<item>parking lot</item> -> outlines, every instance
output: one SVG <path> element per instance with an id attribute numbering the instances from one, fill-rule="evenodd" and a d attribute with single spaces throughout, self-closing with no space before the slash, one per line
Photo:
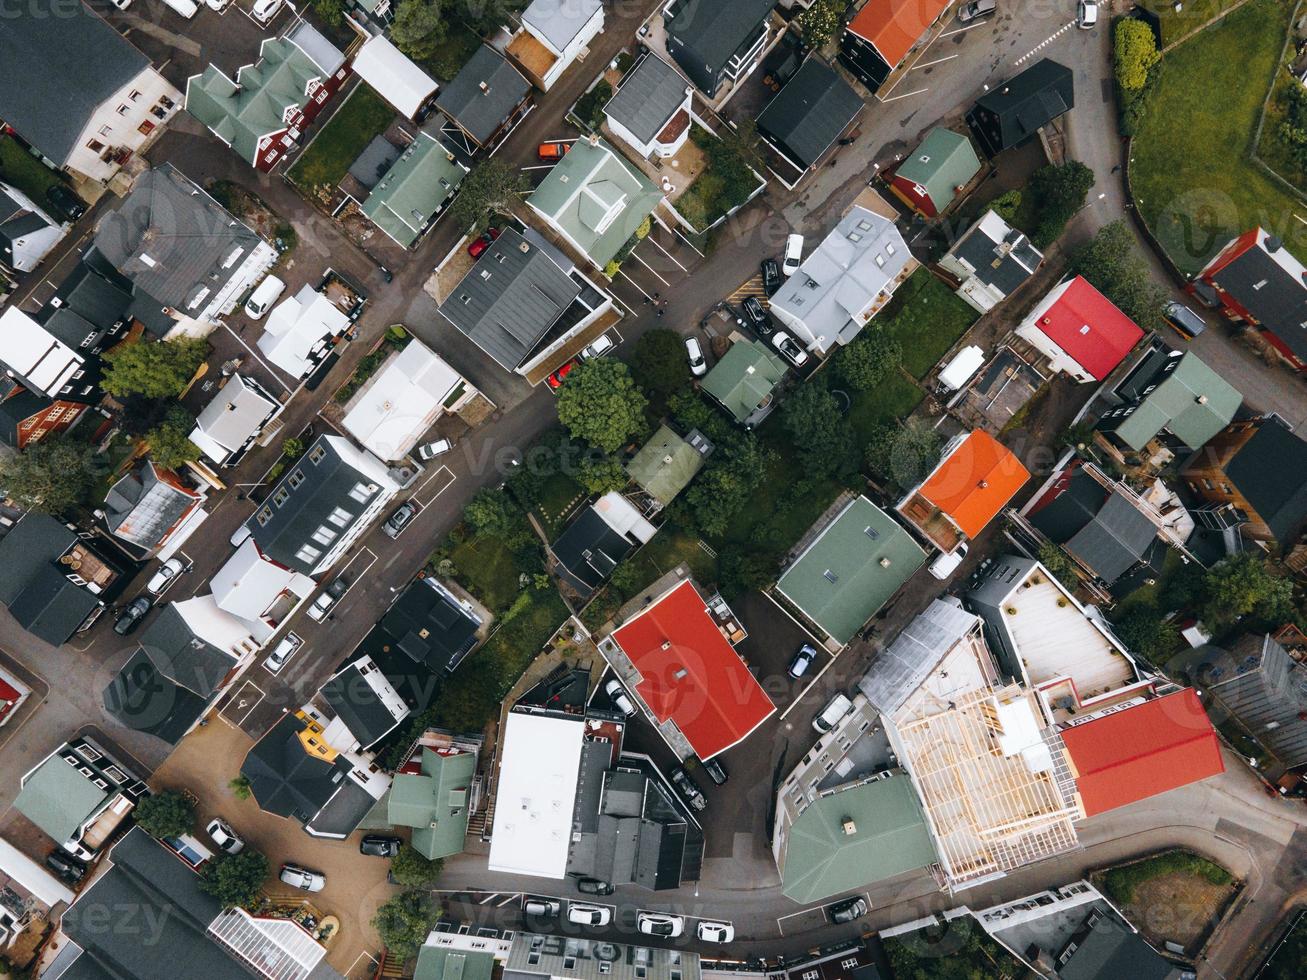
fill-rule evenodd
<path id="1" fill-rule="evenodd" d="M 640 242 L 623 263 L 613 281 L 613 292 L 627 305 L 636 311 L 648 303 L 665 301 L 674 289 L 687 280 L 704 260 L 704 256 L 695 249 L 679 232 L 655 219 L 647 236 Z"/>

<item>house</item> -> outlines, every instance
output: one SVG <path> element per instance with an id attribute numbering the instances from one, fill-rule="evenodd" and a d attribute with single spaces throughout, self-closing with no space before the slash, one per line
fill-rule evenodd
<path id="1" fill-rule="evenodd" d="M 1291 432 L 1276 416 L 1264 416 L 1229 424 L 1185 464 L 1180 473 L 1189 490 L 1207 505 L 1194 513 L 1201 525 L 1221 529 L 1237 527 L 1244 538 L 1290 548 L 1307 518 L 1307 443 Z"/>
<path id="2" fill-rule="evenodd" d="M 461 599 L 433 576 L 425 576 L 417 579 L 398 594 L 387 611 L 368 634 L 356 652 L 365 653 L 377 662 L 414 712 L 424 711 L 433 684 L 423 684 L 425 698 L 413 697 L 401 678 L 401 672 L 390 668 L 385 655 L 389 654 L 409 668 L 421 667 L 425 677 L 452 672 L 476 646 L 480 639 L 488 615 L 474 607 L 470 600 Z"/>
<path id="3" fill-rule="evenodd" d="M 101 398 L 95 383 L 99 376 L 98 361 L 88 368 L 86 357 L 54 335 L 35 319 L 14 305 L 0 313 L 0 360 L 12 380 L 18 381 L 31 396 L 15 406 L 15 442 L 20 445 L 36 441 L 45 435 L 66 429 L 91 405 Z M 34 423 L 26 430 L 17 427 L 29 419 Z M 16 389 L 10 388 L 10 397 L 16 397 Z"/>
<path id="4" fill-rule="evenodd" d="M 555 571 L 566 585 L 583 597 L 591 596 L 609 577 L 615 568 L 639 546 L 652 538 L 656 530 L 620 493 L 610 492 L 582 510 L 549 548 L 556 563 Z"/>
<path id="5" fill-rule="evenodd" d="M 132 811 L 140 798 L 148 793 L 145 783 L 126 765 L 115 758 L 99 743 L 85 736 L 63 744 L 20 778 L 20 789 L 13 806 L 65 851 L 83 860 L 91 860 Z"/>
<path id="6" fill-rule="evenodd" d="M 794 170 L 783 178 L 790 187 L 822 159 L 830 148 L 855 124 L 864 106 L 862 99 L 843 78 L 819 57 L 809 56 L 757 117 L 758 132 Z"/>
<path id="7" fill-rule="evenodd" d="M 47 932 L 74 898 L 74 893 L 57 877 L 6 840 L 0 839 L 0 886 L 6 899 L 0 906 L 0 941 L 7 959 L 13 966 L 26 969 L 32 966 L 40 952 Z"/>
<path id="8" fill-rule="evenodd" d="M 932 544 L 945 553 L 953 552 L 961 542 L 976 538 L 1029 479 L 1030 474 L 1013 453 L 983 430 L 955 436 L 945 448 L 940 460 L 926 478 L 903 497 L 896 506 L 897 512 Z"/>
<path id="9" fill-rule="evenodd" d="M 436 105 L 462 136 L 462 150 L 470 155 L 481 150 L 492 151 L 531 109 L 531 85 L 504 57 L 491 47 L 483 44 L 437 97 Z M 445 134 L 451 136 L 450 127 L 446 127 Z"/>
<path id="10" fill-rule="evenodd" d="M 85 413 L 87 406 L 76 402 L 56 401 L 41 393 L 32 391 L 16 378 L 4 375 L 0 379 L 0 442 L 14 450 L 22 450 L 50 434 L 65 431 Z M 5 327 L 0 315 L 0 332 Z"/>
<path id="11" fill-rule="evenodd" d="M 913 153 L 897 167 L 889 183 L 890 190 L 914 212 L 928 218 L 934 218 L 947 210 L 981 170 L 981 163 L 967 136 L 941 127 L 931 129 Z"/>
<path id="12" fill-rule="evenodd" d="M 452 738 L 441 733 L 429 732 L 420 739 L 412 754 L 397 768 L 385 800 L 387 825 L 412 828 L 411 845 L 429 860 L 436 860 L 462 853 L 470 814 L 476 808 L 478 744 Z"/>
<path id="13" fill-rule="evenodd" d="M 1120 452 L 1142 452 L 1154 442 L 1178 450 L 1194 450 L 1204 445 L 1230 423 L 1242 402 L 1241 394 L 1191 351 L 1171 350 L 1158 343 L 1112 392 L 1123 403 L 1102 413 L 1095 428 Z"/>
<path id="14" fill-rule="evenodd" d="M 15 272 L 31 272 L 65 235 L 65 229 L 19 190 L 0 181 L 0 262 Z"/>
<path id="15" fill-rule="evenodd" d="M 282 411 L 282 403 L 254 378 L 237 372 L 231 375 L 220 390 L 196 416 L 196 425 L 188 437 L 210 461 L 219 466 L 235 466 Z"/>
<path id="16" fill-rule="evenodd" d="M 342 427 L 366 449 L 382 461 L 396 461 L 404 458 L 438 419 L 446 413 L 455 411 L 476 395 L 476 390 L 446 362 L 418 339 L 411 339 L 402 351 L 391 354 L 347 404 Z"/>
<path id="17" fill-rule="evenodd" d="M 664 195 L 652 181 L 599 138 L 574 142 L 527 199 L 527 205 L 580 255 L 602 272 L 647 221 Z"/>
<path id="18" fill-rule="evenodd" d="M 548 91 L 572 63 L 583 57 L 590 42 L 604 29 L 604 9 L 602 0 L 533 0 L 520 14 L 521 28 L 514 34 L 505 51 L 522 72 L 541 90 Z"/>
<path id="19" fill-rule="evenodd" d="M 868 0 L 846 26 L 840 42 L 840 61 L 874 94 L 949 6 L 946 0 Z"/>
<path id="20" fill-rule="evenodd" d="M 1220 309 L 1227 318 L 1257 329 L 1285 360 L 1299 371 L 1307 371 L 1307 342 L 1302 325 L 1307 322 L 1307 268 L 1286 249 L 1280 239 L 1259 226 L 1234 238 L 1199 272 L 1190 288 L 1196 295 Z"/>
<path id="21" fill-rule="evenodd" d="M 891 599 L 924 562 L 925 553 L 902 527 L 865 497 L 859 496 L 838 502 L 809 532 L 776 585 L 777 592 L 828 637 L 841 646 L 848 644 L 867 621 Z"/>
<path id="22" fill-rule="evenodd" d="M 361 207 L 364 214 L 389 237 L 402 247 L 412 248 L 453 198 L 468 170 L 441 142 L 422 132 L 404 149 L 370 190 Z"/>
<path id="23" fill-rule="evenodd" d="M 468 949 L 452 948 L 456 940 L 448 934 L 433 931 L 419 951 L 412 980 L 491 980 L 496 972 L 497 960 L 495 954 L 485 949 Z"/>
<path id="24" fill-rule="evenodd" d="M 800 344 L 817 354 L 827 354 L 833 347 L 851 342 L 918 266 L 892 220 L 855 204 L 771 298 L 770 311 L 793 333 Z"/>
<path id="25" fill-rule="evenodd" d="M 676 948 L 654 948 L 581 937 L 519 932 L 515 935 L 505 972 L 506 976 L 528 980 L 545 977 L 555 980 L 582 980 L 601 975 L 616 980 L 702 980 L 699 953 Z"/>
<path id="26" fill-rule="evenodd" d="M 424 113 L 438 88 L 436 81 L 406 56 L 383 34 L 378 34 L 365 40 L 355 54 L 351 65 L 353 72 L 405 118 L 414 120 Z"/>
<path id="27" fill-rule="evenodd" d="M 233 79 L 212 64 L 187 80 L 185 108 L 244 160 L 261 172 L 271 172 L 351 74 L 345 56 L 308 22 L 298 18 L 285 36 L 263 39 L 257 63 L 241 66 Z"/>
<path id="28" fill-rule="evenodd" d="M 24 516 L 0 541 L 0 600 L 20 627 L 53 646 L 60 646 L 101 614 L 107 602 L 123 585 L 121 569 L 93 547 L 91 535 L 80 534 L 49 515 L 34 512 Z"/>
<path id="29" fill-rule="evenodd" d="M 639 157 L 667 159 L 675 155 L 685 144 L 690 135 L 693 89 L 676 69 L 651 51 L 645 51 L 622 79 L 614 95 L 604 108 L 607 127 L 611 134 L 629 146 Z"/>
<path id="30" fill-rule="evenodd" d="M 57 5 L 47 0 L 37 0 L 6 18 L 0 31 L 0 62 L 7 67 L 0 83 L 0 119 L 53 166 L 90 181 L 107 183 L 133 155 L 140 154 L 163 124 L 174 114 L 183 96 L 152 66 L 149 58 L 82 2 Z"/>
<path id="31" fill-rule="evenodd" d="M 1068 373 L 1077 382 L 1103 381 L 1125 358 L 1143 337 L 1143 332 L 1135 323 L 1080 275 L 1059 284 L 1040 301 L 1016 329 L 1016 334 L 1031 344 L 1050 361 L 1052 371 Z"/>
<path id="32" fill-rule="evenodd" d="M 296 295 L 283 300 L 268 314 L 263 333 L 258 337 L 257 346 L 267 360 L 295 379 L 306 379 L 329 355 L 338 338 L 349 328 L 351 321 L 348 315 L 326 295 L 305 284 Z"/>
<path id="33" fill-rule="evenodd" d="M 994 211 L 988 209 L 939 260 L 939 267 L 960 281 L 956 294 L 981 314 L 987 313 L 1030 279 L 1043 261 L 1043 254 L 1036 249 L 1025 234 L 1013 228 Z"/>
<path id="34" fill-rule="evenodd" d="M 632 481 L 651 497 L 658 507 L 666 507 L 696 476 L 714 447 L 698 430 L 691 430 L 684 439 L 665 425 L 660 425 L 657 431 L 624 467 Z"/>
<path id="35" fill-rule="evenodd" d="M 600 644 L 600 650 L 679 756 L 686 747 L 701 760 L 708 760 L 741 743 L 777 710 L 723 630 L 722 622 L 737 623 L 720 597 L 706 602 L 694 583 L 686 579 L 655 597 Z"/>
<path id="36" fill-rule="evenodd" d="M 188 485 L 175 472 L 160 467 L 147 458 L 112 485 L 104 501 L 103 518 L 106 529 L 140 558 L 151 557 L 166 547 L 171 554 L 208 516 L 201 508 L 206 500 L 205 490 Z"/>
<path id="37" fill-rule="evenodd" d="M 324 741 L 336 747 L 344 746 L 353 752 L 369 749 L 396 728 L 409 715 L 409 709 L 385 676 L 367 655 L 349 661 L 327 680 L 304 711 L 308 716 L 324 726 Z"/>
<path id="38" fill-rule="evenodd" d="M 725 354 L 701 381 L 701 390 L 720 406 L 738 423 L 749 429 L 756 427 L 774 408 L 773 390 L 784 378 L 788 370 L 786 364 L 762 342 L 751 338 L 741 337 L 734 341 Z"/>
<path id="39" fill-rule="evenodd" d="M 279 481 L 263 505 L 245 524 L 262 554 L 275 563 L 308 576 L 317 576 L 330 569 L 378 516 L 399 488 L 379 460 L 339 436 L 321 435 Z"/>
<path id="40" fill-rule="evenodd" d="M 247 537 L 232 556 L 210 579 L 210 595 L 202 598 L 210 600 L 216 608 L 215 616 L 223 614 L 233 618 L 260 647 L 272 639 L 297 608 L 314 590 L 315 584 L 312 578 L 271 558 L 260 548 L 256 538 Z"/>
<path id="41" fill-rule="evenodd" d="M 966 121 L 982 152 L 991 158 L 1004 150 L 1019 146 L 1034 138 L 1043 127 L 1050 124 L 1074 107 L 1074 79 L 1070 68 L 1046 58 L 1042 58 L 1006 82 L 989 88 L 966 114 Z"/>
<path id="42" fill-rule="evenodd" d="M 730 91 L 756 67 L 771 35 L 770 19 L 775 0 L 736 0 L 730 3 L 704 3 L 697 0 L 670 0 L 662 11 L 667 51 L 685 75 L 710 101 L 718 98 L 724 87 Z"/>
<path id="43" fill-rule="evenodd" d="M 278 257 L 275 249 L 169 164 L 140 173 L 126 199 L 101 219 L 94 236 L 94 247 L 105 260 L 140 291 L 155 299 L 181 330 L 203 332 L 215 325 L 218 317 L 230 312 Z"/>

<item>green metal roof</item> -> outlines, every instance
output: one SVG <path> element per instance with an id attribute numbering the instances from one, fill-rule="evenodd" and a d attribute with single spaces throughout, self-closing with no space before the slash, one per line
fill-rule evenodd
<path id="1" fill-rule="evenodd" d="M 703 466 L 705 457 L 664 424 L 626 466 L 627 474 L 644 490 L 664 505 L 668 505 L 689 483 Z"/>
<path id="2" fill-rule="evenodd" d="M 419 951 L 418 958 L 413 980 L 490 980 L 495 962 L 493 953 L 478 951 L 466 951 L 434 946 L 423 946 Z"/>
<path id="3" fill-rule="evenodd" d="M 938 127 L 931 130 L 913 154 L 899 166 L 895 176 L 927 188 L 930 199 L 938 210 L 943 211 L 954 199 L 957 187 L 966 185 L 981 168 L 979 159 L 967 136 Z"/>
<path id="4" fill-rule="evenodd" d="M 552 169 L 528 199 L 528 203 L 559 230 L 601 268 L 612 260 L 650 214 L 663 196 L 661 191 L 642 173 L 602 141 L 578 140 Z"/>
<path id="5" fill-rule="evenodd" d="M 758 340 L 743 339 L 735 341 L 727 352 L 704 378 L 701 387 L 721 404 L 740 422 L 746 420 L 770 394 L 786 373 L 785 363 Z"/>
<path id="6" fill-rule="evenodd" d="M 898 523 L 861 495 L 853 500 L 816 538 L 780 578 L 777 589 L 815 623 L 841 643 L 848 643 L 860 629 L 924 563 L 925 553 Z"/>
<path id="7" fill-rule="evenodd" d="M 445 202 L 455 194 L 467 171 L 441 143 L 424 133 L 419 133 L 418 138 L 400 155 L 373 189 L 362 206 L 363 213 L 396 242 L 406 248 L 413 245 Z"/>
<path id="8" fill-rule="evenodd" d="M 388 796 L 388 818 L 392 826 L 404 826 L 414 828 L 411 840 L 415 849 L 431 860 L 462 853 L 468 820 L 468 790 L 476 768 L 476 756 L 470 753 L 443 755 L 428 749 L 422 749 L 421 774 L 399 774 L 394 777 Z"/>
<path id="9" fill-rule="evenodd" d="M 1242 401 L 1241 394 L 1191 352 L 1186 352 L 1173 372 L 1144 397 L 1136 409 L 1115 428 L 1115 435 L 1132 449 L 1138 452 L 1165 427 L 1190 449 L 1197 449 L 1210 440 L 1230 422 Z"/>
<path id="10" fill-rule="evenodd" d="M 15 805 L 32 823 L 61 844 L 74 836 L 86 820 L 107 800 L 109 793 L 95 785 L 92 780 L 56 754 L 50 757 L 33 772 L 15 800 Z"/>
<path id="11" fill-rule="evenodd" d="M 933 864 L 937 857 L 914 786 L 907 775 L 899 772 L 887 777 L 854 785 L 819 797 L 800 813 L 789 829 L 782 873 L 782 893 L 797 903 L 814 902 Z M 846 833 L 845 821 L 853 821 L 854 833 Z"/>

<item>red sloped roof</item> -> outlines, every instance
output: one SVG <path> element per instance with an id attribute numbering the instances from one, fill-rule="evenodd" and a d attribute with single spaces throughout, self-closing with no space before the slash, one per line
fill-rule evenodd
<path id="1" fill-rule="evenodd" d="M 614 639 L 644 678 L 636 689 L 660 722 L 673 720 L 702 760 L 706 760 L 737 744 L 776 710 L 773 704 L 708 613 L 704 602 L 692 583 L 686 580 L 615 632 Z"/>
<path id="2" fill-rule="evenodd" d="M 922 486 L 920 494 L 950 517 L 968 538 L 975 538 L 1029 478 L 1029 473 L 1013 453 L 984 431 L 976 430 L 971 433 L 948 458 L 944 460 Z"/>
<path id="3" fill-rule="evenodd" d="M 869 0 L 848 25 L 848 30 L 871 43 L 892 69 L 897 66 L 952 0 Z"/>
<path id="4" fill-rule="evenodd" d="M 1082 277 L 1078 276 L 1068 284 L 1054 302 L 1035 319 L 1035 325 L 1097 380 L 1103 380 L 1126 356 L 1143 336 L 1143 330 Z"/>
<path id="5" fill-rule="evenodd" d="M 1129 804 L 1223 772 L 1224 768 L 1217 736 L 1194 690 L 1188 688 L 1062 731 L 1061 735 L 1077 773 L 1076 782 L 1087 817 Z"/>

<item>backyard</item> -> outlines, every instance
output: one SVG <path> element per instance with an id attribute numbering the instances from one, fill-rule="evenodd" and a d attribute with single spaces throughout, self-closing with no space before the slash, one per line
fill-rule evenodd
<path id="1" fill-rule="evenodd" d="M 587 606 L 581 618 L 586 627 L 593 630 L 601 626 L 628 600 L 641 592 L 663 575 L 682 564 L 688 565 L 696 581 L 703 587 L 710 587 L 717 582 L 718 569 L 715 555 L 705 548 L 699 536 L 668 522 L 661 526 L 651 541 L 620 566 L 612 581 Z"/>
<path id="2" fill-rule="evenodd" d="M 1173 850 L 1092 875 L 1092 881 L 1156 947 L 1168 941 L 1181 943 L 1191 955 L 1198 948 L 1238 890 L 1238 884 L 1229 872 L 1215 863 L 1188 851 Z"/>
<path id="3" fill-rule="evenodd" d="M 1141 0 L 1140 6 L 1154 14 L 1159 18 L 1163 46 L 1171 45 L 1199 30 L 1206 23 L 1224 11 L 1236 6 L 1239 0 L 1186 0 L 1177 12 L 1174 0 Z"/>
<path id="4" fill-rule="evenodd" d="M 971 917 L 966 916 L 938 925 L 884 939 L 884 948 L 896 980 L 938 980 L 942 978 L 962 978 L 984 977 L 993 980 L 1016 980 L 1036 977 L 982 929 Z"/>
<path id="5" fill-rule="evenodd" d="M 44 206 L 46 192 L 50 187 L 64 183 L 58 174 L 46 166 L 10 136 L 0 136 L 0 178 L 28 196 L 40 207 Z"/>
<path id="6" fill-rule="evenodd" d="M 447 18 L 446 23 L 446 33 L 431 56 L 421 62 L 421 66 L 429 72 L 440 82 L 447 83 L 452 80 L 476 52 L 481 43 L 481 38 L 470 28 L 453 18 Z"/>
<path id="7" fill-rule="evenodd" d="M 691 130 L 691 140 L 706 154 L 708 165 L 676 201 L 675 209 L 699 231 L 704 231 L 716 221 L 747 201 L 758 188 L 760 182 L 748 165 L 730 146 L 696 123 Z"/>
<path id="8" fill-rule="evenodd" d="M 375 137 L 384 133 L 395 116 L 394 110 L 366 84 L 358 84 L 348 98 L 317 133 L 290 169 L 287 176 L 302 192 L 311 197 L 322 196 L 329 198 L 354 161 Z"/>

